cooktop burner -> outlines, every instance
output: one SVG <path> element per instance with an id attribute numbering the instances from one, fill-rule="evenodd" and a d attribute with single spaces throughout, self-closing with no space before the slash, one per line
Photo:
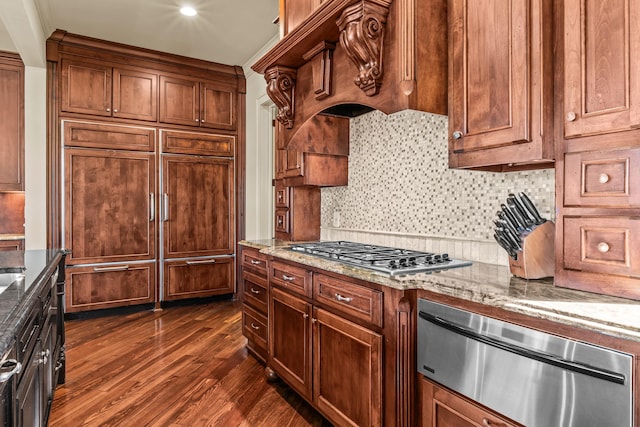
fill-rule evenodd
<path id="1" fill-rule="evenodd" d="M 464 261 L 449 258 L 448 254 L 438 254 L 374 245 L 345 241 L 321 241 L 323 242 L 297 243 L 290 246 L 291 250 L 334 260 L 347 264 L 384 273 L 392 276 L 409 274 L 421 272 L 430 272 L 471 265 L 471 261 Z"/>

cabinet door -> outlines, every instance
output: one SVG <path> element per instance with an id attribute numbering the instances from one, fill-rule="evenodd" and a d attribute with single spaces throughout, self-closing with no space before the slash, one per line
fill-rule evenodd
<path id="1" fill-rule="evenodd" d="M 68 263 L 110 262 L 153 259 L 155 255 L 155 212 L 154 205 L 155 183 L 155 155 L 146 153 L 102 150 L 65 149 L 65 246 L 71 250 Z"/>
<path id="2" fill-rule="evenodd" d="M 83 267 L 70 267 L 66 269 L 65 312 L 73 312 L 110 308 L 154 302 L 156 285 L 155 280 L 156 262 L 148 263 L 138 263 L 110 265 L 99 265 Z"/>
<path id="3" fill-rule="evenodd" d="M 33 353 L 30 358 L 23 362 L 23 373 L 16 391 L 16 426 L 21 427 L 44 427 L 41 405 L 42 394 L 41 381 L 42 370 L 40 366 L 41 360 L 41 349 L 40 342 L 37 340 Z"/>
<path id="4" fill-rule="evenodd" d="M 449 78 L 449 167 L 486 167 L 517 164 L 538 164 L 551 162 L 554 157 L 553 132 L 553 111 L 548 106 L 553 100 L 552 1 L 542 0 L 533 2 L 492 0 L 482 2 L 450 0 Z"/>
<path id="5" fill-rule="evenodd" d="M 0 57 L 0 101 L 0 133 L 1 137 L 0 150 L 0 191 L 24 191 L 24 67 L 20 65 L 5 64 Z"/>
<path id="6" fill-rule="evenodd" d="M 0 243 L 0 251 L 23 251 L 24 249 L 24 239 L 17 239 L 15 240 L 1 240 Z"/>
<path id="7" fill-rule="evenodd" d="M 157 121 L 157 82 L 158 76 L 154 74 L 141 71 L 117 68 L 113 70 L 113 117 L 151 121 Z"/>
<path id="8" fill-rule="evenodd" d="M 457 134 L 453 136 L 453 151 L 469 151 L 529 140 L 529 130 L 527 102 L 529 96 L 528 77 L 529 58 L 531 49 L 528 36 L 529 25 L 529 13 L 526 2 L 516 1 L 497 1 L 469 2 L 462 0 L 453 0 L 452 15 L 453 26 L 452 31 L 450 103 L 450 129 L 453 133 L 460 132 L 463 136 L 456 139 Z"/>
<path id="9" fill-rule="evenodd" d="M 564 103 L 564 121 L 565 137 L 598 134 L 630 129 L 640 125 L 640 83 L 638 77 L 640 70 L 640 58 L 637 53 L 640 48 L 640 25 L 636 19 L 640 12 L 640 3 L 635 1 L 617 0 L 567 0 L 564 6 L 564 82 L 565 86 Z"/>
<path id="10" fill-rule="evenodd" d="M 223 258 L 199 259 L 164 262 L 164 288 L 165 294 L 163 300 L 175 300 L 234 293 L 234 258 Z"/>
<path id="11" fill-rule="evenodd" d="M 163 202 L 162 214 L 164 237 L 164 257 L 169 258 L 232 254 L 234 250 L 234 175 L 232 159 L 209 158 L 196 158 L 188 156 L 172 156 L 168 155 L 163 157 Z"/>
<path id="12" fill-rule="evenodd" d="M 421 377 L 420 382 L 420 387 L 422 395 L 421 410 L 422 420 L 421 427 L 478 427 L 489 426 L 512 427 L 520 426 L 519 424 L 509 421 L 488 411 L 480 406 L 451 392 L 444 388 L 442 388 Z"/>
<path id="13" fill-rule="evenodd" d="M 269 366 L 284 380 L 301 395 L 311 401 L 312 384 L 311 349 L 311 330 L 310 325 L 311 305 L 303 300 L 293 296 L 277 288 L 272 288 L 270 295 L 269 330 Z"/>
<path id="14" fill-rule="evenodd" d="M 160 76 L 160 114 L 159 118 L 160 122 L 185 125 L 190 126 L 199 126 L 200 120 L 199 103 L 200 91 L 200 87 L 197 81 L 176 78 L 165 76 Z"/>
<path id="15" fill-rule="evenodd" d="M 61 107 L 62 111 L 103 116 L 111 116 L 112 70 L 111 66 L 95 63 L 78 61 L 66 59 L 62 61 L 62 80 Z"/>
<path id="16" fill-rule="evenodd" d="M 230 85 L 226 85 L 219 83 L 206 82 L 201 84 L 200 91 L 201 102 L 200 109 L 200 120 L 201 126 L 220 129 L 231 130 L 235 130 L 236 126 L 236 92 Z"/>
<path id="17" fill-rule="evenodd" d="M 337 425 L 382 426 L 382 389 L 383 341 L 381 335 L 348 321 L 325 310 L 314 308 L 313 337 L 313 398 L 318 408 L 329 420 Z"/>

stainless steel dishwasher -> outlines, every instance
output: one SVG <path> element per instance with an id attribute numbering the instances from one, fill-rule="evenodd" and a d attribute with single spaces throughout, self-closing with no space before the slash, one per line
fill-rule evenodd
<path id="1" fill-rule="evenodd" d="M 432 380 L 474 400 L 528 427 L 629 427 L 633 425 L 632 359 L 630 355 L 613 350 L 544 333 L 419 298 L 418 311 L 417 363 L 419 372 Z"/>

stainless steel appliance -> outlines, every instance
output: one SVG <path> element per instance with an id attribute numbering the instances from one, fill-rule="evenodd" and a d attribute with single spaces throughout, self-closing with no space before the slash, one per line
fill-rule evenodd
<path id="1" fill-rule="evenodd" d="M 617 351 L 540 332 L 426 300 L 418 299 L 418 346 L 417 359 L 418 371 L 427 377 L 529 427 L 577 427 L 602 426 L 621 427 L 632 426 L 632 356 Z"/>
<path id="2" fill-rule="evenodd" d="M 308 243 L 297 243 L 290 246 L 291 250 L 338 261 L 342 263 L 383 273 L 393 276 L 411 274 L 421 272 L 431 272 L 472 265 L 471 261 L 464 261 L 449 258 L 448 254 L 438 254 L 374 245 L 345 241 L 321 241 Z"/>

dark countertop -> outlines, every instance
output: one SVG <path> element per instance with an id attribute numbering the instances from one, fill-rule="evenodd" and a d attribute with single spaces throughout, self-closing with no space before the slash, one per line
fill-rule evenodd
<path id="1" fill-rule="evenodd" d="M 10 345 L 19 326 L 28 314 L 30 309 L 37 300 L 40 292 L 45 283 L 45 279 L 53 273 L 65 252 L 64 250 L 28 250 L 26 251 L 0 251 L 0 273 L 14 272 L 21 272 L 26 276 L 24 281 L 13 283 L 0 294 L 0 358 Z"/>
<path id="2" fill-rule="evenodd" d="M 640 342 L 640 301 L 633 300 L 562 288 L 554 286 L 552 279 L 534 280 L 525 280 L 512 276 L 508 267 L 480 263 L 476 262 L 470 267 L 463 267 L 430 274 L 420 273 L 402 277 L 389 277 L 383 274 L 345 265 L 338 262 L 288 250 L 287 242 L 266 240 L 242 241 L 241 245 L 253 247 L 268 255 L 296 262 L 313 267 L 401 290 L 420 289 L 500 308 L 510 311 L 590 330 L 625 339 Z"/>

